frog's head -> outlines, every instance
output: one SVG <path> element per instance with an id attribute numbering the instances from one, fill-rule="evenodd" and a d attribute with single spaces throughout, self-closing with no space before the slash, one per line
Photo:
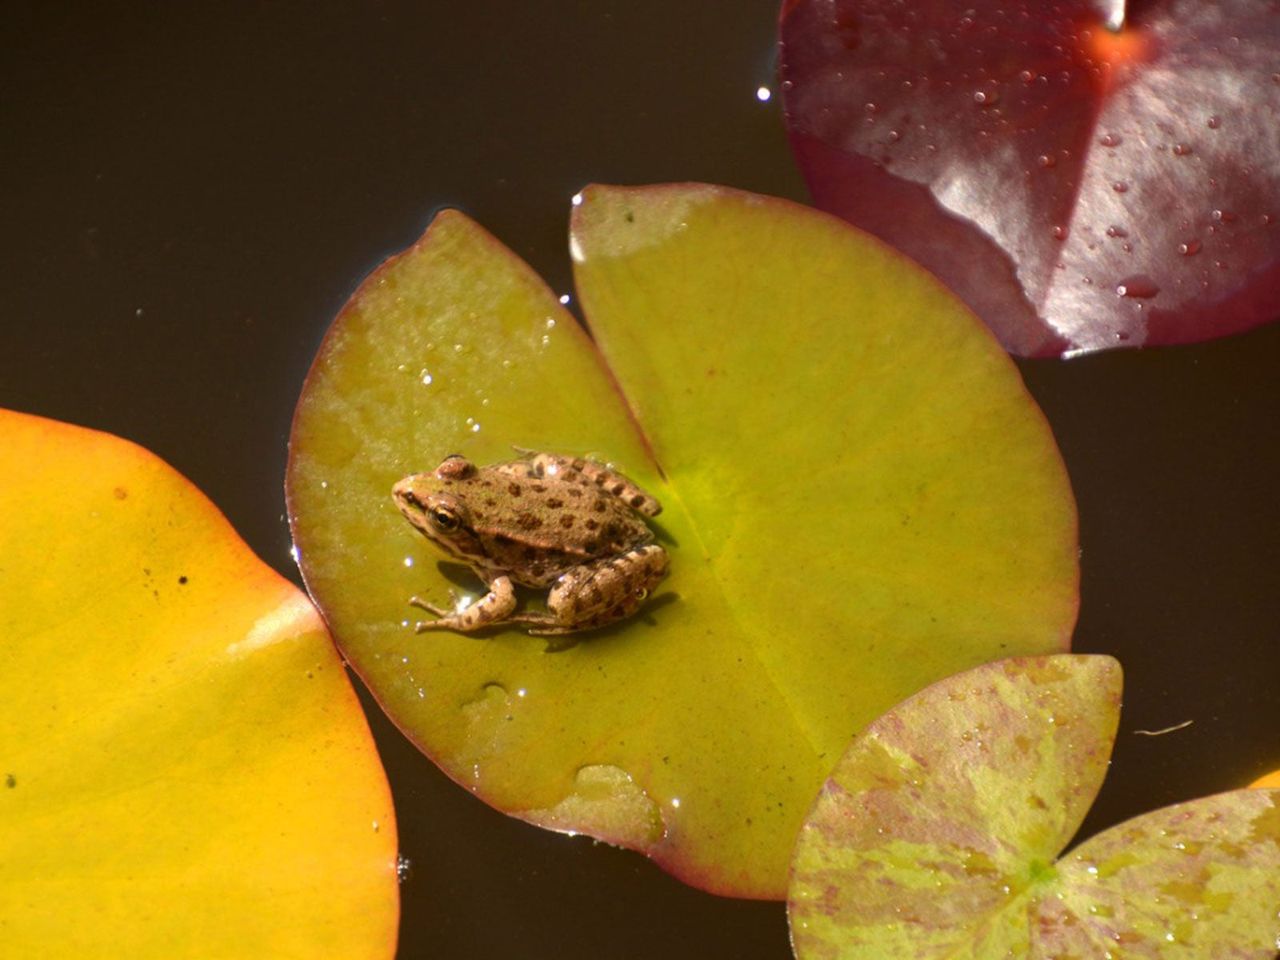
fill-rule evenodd
<path id="1" fill-rule="evenodd" d="M 475 466 L 460 456 L 455 455 L 448 458 L 432 473 L 416 474 L 404 478 L 393 486 L 392 495 L 400 511 L 412 525 L 447 552 L 465 562 L 472 563 L 484 556 L 484 551 L 473 529 L 469 512 L 458 488 L 459 483 L 474 474 Z"/>

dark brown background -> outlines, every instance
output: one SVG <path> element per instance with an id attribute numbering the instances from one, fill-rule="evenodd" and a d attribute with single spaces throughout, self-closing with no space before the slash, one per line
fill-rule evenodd
<path id="1" fill-rule="evenodd" d="M 774 0 L 702 0 L 690 4 L 476 1 L 368 3 L 4 3 L 0 78 L 3 269 L 0 273 L 0 405 L 117 432 L 156 451 L 208 493 L 261 556 L 294 579 L 281 492 L 290 410 L 325 325 L 363 275 L 387 254 L 411 243 L 442 204 L 463 207 L 535 266 L 557 291 L 572 289 L 565 237 L 569 198 L 583 183 L 707 180 L 803 200 L 774 102 L 760 104 L 755 88 L 773 83 Z M 1092 831 L 1150 807 L 1240 785 L 1280 763 L 1279 643 L 1279 325 L 1217 344 L 1020 365 L 1056 432 L 1075 485 L 1081 515 L 1083 601 L 1076 649 L 1117 654 L 1127 670 L 1126 703 L 1114 768 L 1086 829 Z M 401 958 L 788 958 L 783 907 L 715 898 L 679 885 L 637 855 L 543 832 L 496 814 L 446 780 L 375 712 L 370 716 L 396 795 L 403 849 L 415 868 L 404 888 Z M 1192 727 L 1157 739 L 1133 734 L 1190 719 Z"/>

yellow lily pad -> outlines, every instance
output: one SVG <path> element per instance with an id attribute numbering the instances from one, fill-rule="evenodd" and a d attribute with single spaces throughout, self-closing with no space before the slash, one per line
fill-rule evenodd
<path id="1" fill-rule="evenodd" d="M 792 938 L 799 960 L 952 960 L 997 957 L 1104 957 L 1173 960 L 1232 957 L 1272 960 L 1280 930 L 1280 790 L 1244 789 L 1181 803 L 1134 818 L 1087 840 L 1066 856 L 1058 855 L 1076 832 L 1103 781 L 1118 724 L 1121 686 L 1120 666 L 1111 657 L 1060 655 L 990 663 L 938 682 L 893 708 L 857 735 L 819 795 L 796 844 L 789 904 Z"/>
<path id="2" fill-rule="evenodd" d="M 1048 428 L 1006 356 L 976 319 L 919 268 L 840 221 L 786 202 L 704 185 L 634 188 L 591 187 L 578 199 L 569 240 L 590 337 L 527 266 L 460 212 L 443 211 L 418 243 L 373 273 L 334 321 L 311 371 L 295 417 L 287 490 L 303 575 L 344 651 L 398 725 L 452 777 L 498 808 L 552 828 L 585 833 L 640 850 L 686 881 L 724 895 L 783 897 L 789 853 L 804 812 L 850 735 L 889 706 L 935 679 L 996 657 L 1066 648 L 1077 605 L 1075 510 L 1064 469 Z M 389 495 L 393 482 L 459 452 L 482 464 L 512 459 L 514 446 L 610 460 L 663 501 L 658 538 L 671 554 L 671 574 L 638 617 L 561 649 L 512 629 L 477 636 L 413 632 L 412 594 L 444 603 L 451 581 L 436 567 L 441 555 L 400 517 Z M 459 580 L 474 597 L 483 586 L 466 571 Z"/>
<path id="3" fill-rule="evenodd" d="M 397 932 L 396 829 L 389 791 L 363 713 L 318 614 L 304 595 L 252 555 L 218 511 L 191 484 L 147 451 L 107 434 L 0 410 L 0 865 L 0 953 L 14 957 L 391 957 Z"/>

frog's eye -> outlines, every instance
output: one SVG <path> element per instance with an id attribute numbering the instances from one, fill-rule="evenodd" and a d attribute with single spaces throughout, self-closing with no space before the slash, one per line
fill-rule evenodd
<path id="1" fill-rule="evenodd" d="M 431 510 L 429 515 L 434 525 L 443 531 L 447 532 L 451 532 L 457 529 L 460 524 L 460 519 L 457 513 L 443 507 L 437 506 Z"/>

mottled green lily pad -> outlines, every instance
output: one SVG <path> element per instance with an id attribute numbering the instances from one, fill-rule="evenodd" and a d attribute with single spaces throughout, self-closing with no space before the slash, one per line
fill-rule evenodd
<path id="1" fill-rule="evenodd" d="M 789 904 L 793 942 L 800 960 L 916 960 L 1002 957 L 1089 958 L 1273 958 L 1280 930 L 1280 790 L 1238 790 L 1161 809 L 1107 830 L 1057 859 L 1078 828 L 1104 777 L 1120 713 L 1120 666 L 1110 657 L 1059 655 L 991 663 L 939 682 L 886 713 L 857 736 L 822 791 L 801 832 L 794 856 Z"/>
<path id="2" fill-rule="evenodd" d="M 927 682 L 999 656 L 1063 650 L 1075 619 L 1077 578 L 1074 502 L 1052 436 L 1010 362 L 981 324 L 924 272 L 836 219 L 785 202 L 714 187 L 676 185 L 634 189 L 590 187 L 574 211 L 570 244 L 591 339 L 529 268 L 463 214 L 444 211 L 415 246 L 387 263 L 362 285 L 329 331 L 298 404 L 288 481 L 291 520 L 305 578 L 345 653 L 399 726 L 450 775 L 499 809 L 560 830 L 582 832 L 643 851 L 686 881 L 724 894 L 782 898 L 792 843 L 805 811 L 851 734 Z M 610 460 L 664 502 L 658 536 L 671 555 L 671 574 L 638 617 L 559 650 L 514 628 L 478 636 L 413 632 L 412 594 L 443 602 L 455 581 L 474 596 L 480 583 L 466 571 L 436 567 L 441 555 L 400 517 L 389 495 L 393 482 L 459 451 L 481 464 L 511 459 L 515 446 Z"/>

